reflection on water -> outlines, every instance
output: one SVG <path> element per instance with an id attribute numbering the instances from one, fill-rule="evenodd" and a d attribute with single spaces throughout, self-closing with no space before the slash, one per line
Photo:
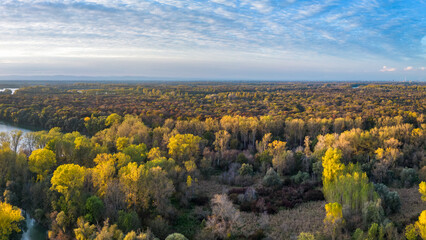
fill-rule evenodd
<path id="1" fill-rule="evenodd" d="M 15 130 L 20 130 L 24 133 L 31 132 L 31 130 L 26 129 L 17 127 L 3 122 L 0 122 L 0 132 L 9 132 Z"/>
<path id="2" fill-rule="evenodd" d="M 40 225 L 33 219 L 31 217 L 27 212 L 26 214 L 26 224 L 27 230 L 24 232 L 23 232 L 21 240 L 43 240 L 47 239 L 47 231 L 44 227 Z"/>
<path id="3" fill-rule="evenodd" d="M 20 88 L 2 88 L 1 90 L 0 88 L 0 92 L 5 92 L 3 91 L 10 90 L 12 95 L 13 94 Z"/>
<path id="4" fill-rule="evenodd" d="M 22 240 L 43 240 L 47 239 L 47 229 L 42 226 L 35 221 L 28 213 L 25 213 L 25 217 L 26 229 L 27 229 L 22 235 Z M 20 130 L 25 133 L 30 132 L 32 131 L 30 130 L 22 128 L 21 128 L 0 122 L 0 132 L 9 132 L 15 130 Z"/>
<path id="5" fill-rule="evenodd" d="M 0 132 L 10 132 L 15 130 L 19 130 L 23 132 L 23 134 L 30 132 L 32 132 L 32 131 L 27 129 L 21 128 L 11 125 L 1 122 L 0 123 Z M 21 148 L 21 147 L 23 143 L 22 140 L 18 147 Z"/>

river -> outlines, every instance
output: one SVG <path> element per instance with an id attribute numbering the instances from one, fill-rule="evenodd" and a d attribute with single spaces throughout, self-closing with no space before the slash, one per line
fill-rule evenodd
<path id="1" fill-rule="evenodd" d="M 22 240 L 43 240 L 47 239 L 47 229 L 42 226 L 35 221 L 27 212 L 25 215 L 25 221 L 27 230 L 22 234 Z M 1 122 L 0 123 L 0 132 L 9 132 L 15 130 L 20 130 L 25 133 L 30 132 L 31 132 L 31 130 L 26 129 L 15 126 Z"/>
<path id="2" fill-rule="evenodd" d="M 23 232 L 21 240 L 43 240 L 47 239 L 47 229 L 39 224 L 27 213 L 26 214 L 26 219 L 25 219 L 27 230 L 24 232 Z"/>
<path id="3" fill-rule="evenodd" d="M 3 91 L 10 90 L 12 95 L 13 94 L 20 88 L 2 88 L 1 90 L 0 88 L 0 92 L 5 92 Z"/>
<path id="4" fill-rule="evenodd" d="M 0 121 L 0 132 L 9 132 L 15 130 L 21 130 L 23 133 L 32 132 L 31 130 L 22 128 L 12 125 L 5 123 Z"/>

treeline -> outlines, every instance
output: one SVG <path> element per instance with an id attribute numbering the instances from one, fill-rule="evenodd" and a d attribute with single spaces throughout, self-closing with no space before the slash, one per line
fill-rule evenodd
<path id="1" fill-rule="evenodd" d="M 163 126 L 165 119 L 183 120 L 192 119 L 204 120 L 210 117 L 216 119 L 220 118 L 225 115 L 237 115 L 249 117 L 268 115 L 284 119 L 291 118 L 306 120 L 318 118 L 345 118 L 355 119 L 361 116 L 365 124 L 364 130 L 376 126 L 378 117 L 389 117 L 402 116 L 404 122 L 415 124 L 415 115 L 425 114 L 426 101 L 425 96 L 426 86 L 422 84 L 364 84 L 324 83 L 267 83 L 263 84 L 249 83 L 194 83 L 175 84 L 87 84 L 32 86 L 21 87 L 15 94 L 4 94 L 0 96 L 0 120 L 22 125 L 45 129 L 59 127 L 66 132 L 78 131 L 84 134 L 94 134 L 87 131 L 84 125 L 86 117 L 106 117 L 113 113 L 123 116 L 127 114 L 138 115 L 143 119 L 144 123 L 151 127 Z"/>
<path id="2" fill-rule="evenodd" d="M 310 201 L 327 200 L 323 231 L 300 234 L 299 239 L 319 239 L 360 237 L 359 239 L 380 239 L 378 235 L 392 239 L 402 238 L 408 235 L 424 237 L 424 220 L 415 218 L 393 223 L 387 217 L 398 212 L 401 204 L 398 194 L 387 187 L 411 187 L 426 179 L 426 128 L 424 115 L 408 111 L 402 116 L 391 117 L 387 116 L 365 119 L 358 117 L 293 119 L 270 115 L 252 117 L 227 115 L 217 118 L 182 120 L 165 119 L 161 126 L 149 126 L 141 116 L 113 114 L 104 117 L 92 115 L 83 119 L 84 128 L 92 137 L 76 132 L 65 133 L 58 128 L 23 135 L 19 131 L 1 135 L 0 166 L 0 189 L 2 202 L 28 210 L 35 219 L 49 228 L 49 238 L 54 239 L 226 239 L 262 239 L 275 234 L 268 226 L 268 216 Z M 251 229 L 244 229 L 242 212 L 259 215 L 259 222 Z M 17 228 L 12 224 L 2 237 L 16 237 Z M 285 239 L 297 236 L 299 232 L 288 231 L 279 237 Z M 217 182 L 229 189 L 225 192 L 212 188 Z M 8 222 L 15 223 L 23 219 L 14 218 Z"/>

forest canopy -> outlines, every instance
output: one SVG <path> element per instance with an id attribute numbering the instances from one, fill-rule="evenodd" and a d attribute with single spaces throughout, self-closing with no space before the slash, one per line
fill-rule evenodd
<path id="1" fill-rule="evenodd" d="M 425 84 L 291 83 L 225 83 L 123 84 L 78 83 L 71 85 L 26 86 L 12 94 L 0 95 L 0 120 L 42 130 L 24 134 L 18 131 L 0 134 L 0 203 L 6 209 L 0 211 L 0 239 L 18 239 L 23 218 L 18 207 L 25 210 L 38 222 L 46 227 L 49 239 L 312 239 L 425 239 L 425 209 L 421 202 L 426 196 L 426 88 Z"/>

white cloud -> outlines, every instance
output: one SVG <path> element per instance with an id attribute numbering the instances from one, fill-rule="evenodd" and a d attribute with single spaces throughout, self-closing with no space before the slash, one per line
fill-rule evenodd
<path id="1" fill-rule="evenodd" d="M 258 12 L 263 14 L 270 13 L 273 9 L 273 7 L 271 6 L 269 1 L 265 0 L 242 0 L 241 3 L 243 5 L 249 5 L 251 9 L 258 11 Z"/>
<path id="2" fill-rule="evenodd" d="M 390 68 L 386 66 L 384 66 L 379 70 L 382 72 L 392 72 L 396 71 L 396 68 Z"/>
<path id="3" fill-rule="evenodd" d="M 235 8 L 236 6 L 235 2 L 231 0 L 211 0 L 211 2 L 212 2 L 224 5 L 226 6 Z"/>
<path id="4" fill-rule="evenodd" d="M 426 45 L 426 37 L 417 37 L 418 30 L 422 27 L 421 23 L 407 19 L 418 19 L 424 15 L 416 7 L 408 17 L 401 13 L 396 16 L 391 15 L 388 6 L 380 10 L 381 14 L 377 14 L 378 0 L 360 0 L 345 4 L 334 0 L 312 1 L 280 0 L 214 0 L 198 1 L 176 0 L 0 0 L 0 57 L 2 62 L 30 61 L 47 58 L 87 57 L 91 59 L 108 58 L 178 58 L 193 60 L 197 56 L 209 56 L 213 53 L 222 52 L 220 59 L 226 56 L 239 56 L 238 60 L 256 56 L 266 67 L 272 59 L 294 61 L 311 58 L 315 55 L 319 58 L 336 57 L 326 63 L 332 70 L 339 71 L 340 62 L 354 62 L 358 67 L 347 68 L 360 71 L 367 67 L 378 75 L 383 76 L 377 69 L 376 64 L 390 62 L 399 69 L 384 66 L 380 71 L 387 72 L 403 70 L 401 59 L 410 60 L 412 74 L 422 75 L 424 54 L 418 57 Z M 392 37 L 398 35 L 398 24 L 407 25 L 407 38 L 401 39 Z M 367 58 L 370 64 L 364 64 Z"/>
<path id="5" fill-rule="evenodd" d="M 404 68 L 404 71 L 410 71 L 414 69 L 412 66 L 408 66 Z"/>
<path id="6" fill-rule="evenodd" d="M 426 70 L 426 67 L 419 67 L 419 70 L 423 71 Z"/>

